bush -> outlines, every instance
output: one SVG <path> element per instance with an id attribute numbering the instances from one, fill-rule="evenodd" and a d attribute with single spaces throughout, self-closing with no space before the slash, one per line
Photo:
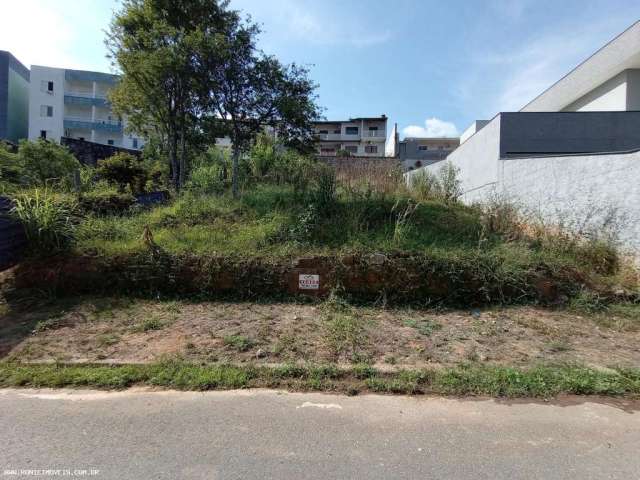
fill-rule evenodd
<path id="1" fill-rule="evenodd" d="M 276 162 L 277 156 L 276 147 L 272 139 L 268 135 L 262 134 L 257 137 L 257 138 L 255 143 L 251 150 L 250 157 L 250 164 L 251 172 L 254 177 L 259 178 L 266 176 L 273 167 Z"/>
<path id="2" fill-rule="evenodd" d="M 185 186 L 187 190 L 201 194 L 218 194 L 222 193 L 228 184 L 229 174 L 231 170 L 231 163 L 228 154 L 221 149 L 214 147 L 208 150 L 194 159 L 189 177 Z"/>
<path id="3" fill-rule="evenodd" d="M 69 249 L 75 241 L 75 234 L 76 224 L 75 220 L 76 204 L 72 201 L 62 201 L 47 190 L 36 190 L 32 193 L 24 193 L 14 198 L 14 206 L 10 214 L 22 223 L 31 250 L 35 253 L 44 255 L 59 252 Z"/>
<path id="4" fill-rule="evenodd" d="M 72 176 L 74 171 L 80 168 L 80 164 L 76 158 L 70 153 L 68 149 L 55 143 L 40 139 L 35 142 L 31 142 L 24 140 L 19 143 L 18 155 L 24 174 L 27 179 L 28 183 L 41 186 L 45 186 L 53 180 L 62 181 Z"/>
<path id="5" fill-rule="evenodd" d="M 84 212 L 100 215 L 123 213 L 130 209 L 136 202 L 136 198 L 132 195 L 128 193 L 123 193 L 101 190 L 96 190 L 83 195 L 80 199 L 80 206 Z"/>
<path id="6" fill-rule="evenodd" d="M 148 173 L 137 158 L 127 153 L 117 153 L 111 157 L 98 162 L 97 174 L 102 178 L 109 182 L 117 185 L 120 193 L 124 193 L 128 185 L 132 194 L 144 193 L 148 177 Z"/>
<path id="7" fill-rule="evenodd" d="M 459 168 L 454 165 L 451 162 L 447 161 L 440 166 L 437 175 L 426 169 L 414 174 L 410 178 L 410 187 L 412 191 L 412 195 L 421 201 L 428 200 L 439 200 L 445 203 L 450 204 L 458 201 L 458 199 L 462 194 L 461 182 L 459 179 Z"/>

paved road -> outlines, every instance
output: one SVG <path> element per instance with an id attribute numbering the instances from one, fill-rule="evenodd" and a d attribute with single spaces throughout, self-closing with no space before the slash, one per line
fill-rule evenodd
<path id="1" fill-rule="evenodd" d="M 270 391 L 247 391 L 196 393 L 129 391 L 113 393 L 59 390 L 0 390 L 0 478 L 50 478 L 67 470 L 97 479 L 356 479 L 448 479 L 557 479 L 640 479 L 640 403 L 581 403 L 582 399 L 567 399 L 560 403 L 501 403 L 489 400 L 466 400 L 380 396 L 349 397 L 317 394 L 295 394 Z M 18 469 L 56 470 L 44 476 L 13 475 Z"/>

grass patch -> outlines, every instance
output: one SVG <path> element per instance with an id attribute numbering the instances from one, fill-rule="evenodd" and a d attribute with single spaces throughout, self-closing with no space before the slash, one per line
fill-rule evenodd
<path id="1" fill-rule="evenodd" d="M 37 388 L 86 387 L 105 389 L 125 388 L 134 385 L 146 385 L 187 390 L 202 390 L 252 388 L 256 387 L 287 388 L 294 390 L 334 391 L 347 393 L 370 392 L 407 394 L 482 395 L 497 397 L 551 397 L 561 394 L 592 395 L 640 395 L 640 369 L 617 369 L 601 371 L 579 366 L 542 366 L 526 369 L 478 365 L 469 365 L 441 370 L 403 370 L 396 372 L 380 372 L 367 365 L 357 365 L 349 369 L 341 369 L 333 365 L 285 365 L 274 367 L 237 366 L 224 364 L 198 365 L 175 360 L 147 365 L 103 365 L 25 364 L 0 362 L 0 387 L 33 387 Z"/>
<path id="2" fill-rule="evenodd" d="M 136 333 L 142 333 L 152 331 L 160 330 L 165 328 L 172 323 L 169 319 L 164 319 L 158 316 L 152 316 L 152 317 L 145 319 L 141 322 L 137 324 L 132 327 L 132 331 Z"/>
<path id="3" fill-rule="evenodd" d="M 111 333 L 107 333 L 96 336 L 97 345 L 101 347 L 106 347 L 114 345 L 120 342 L 121 338 L 119 335 Z"/>
<path id="4" fill-rule="evenodd" d="M 421 334 L 425 336 L 430 336 L 436 331 L 442 329 L 442 325 L 439 323 L 429 319 L 423 320 L 408 319 L 404 321 L 404 326 L 414 328 Z"/>
<path id="5" fill-rule="evenodd" d="M 244 352 L 247 351 L 255 345 L 255 342 L 249 338 L 245 336 L 239 335 L 230 335 L 223 338 L 224 345 L 228 346 L 240 352 Z"/>

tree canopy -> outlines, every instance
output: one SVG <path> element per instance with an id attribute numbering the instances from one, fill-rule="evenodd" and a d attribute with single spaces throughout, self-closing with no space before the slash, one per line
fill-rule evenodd
<path id="1" fill-rule="evenodd" d="M 106 40 L 114 65 L 122 72 L 122 79 L 111 95 L 111 100 L 117 112 L 127 117 L 129 128 L 143 135 L 158 137 L 167 151 L 174 186 L 177 190 L 185 183 L 188 150 L 196 140 L 207 139 L 211 143 L 216 136 L 229 135 L 233 145 L 232 185 L 234 194 L 238 195 L 238 159 L 258 134 L 266 128 L 290 145 L 301 148 L 311 141 L 311 121 L 319 115 L 314 93 L 316 86 L 308 77 L 308 69 L 297 65 L 283 65 L 274 57 L 263 54 L 256 46 L 260 28 L 248 18 L 242 18 L 240 12 L 230 9 L 227 0 L 124 0 L 121 10 L 114 15 Z"/>

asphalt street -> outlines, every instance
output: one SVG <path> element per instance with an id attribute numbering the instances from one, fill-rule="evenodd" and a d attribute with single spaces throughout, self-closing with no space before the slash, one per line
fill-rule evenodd
<path id="1" fill-rule="evenodd" d="M 5 478 L 43 478 L 150 479 L 470 479 L 640 479 L 640 402 L 571 398 L 551 402 L 529 401 L 506 402 L 491 400 L 365 395 L 354 397 L 334 395 L 287 393 L 263 390 L 216 392 L 187 392 L 132 390 L 111 393 L 76 390 L 0 390 L 0 477 Z"/>

